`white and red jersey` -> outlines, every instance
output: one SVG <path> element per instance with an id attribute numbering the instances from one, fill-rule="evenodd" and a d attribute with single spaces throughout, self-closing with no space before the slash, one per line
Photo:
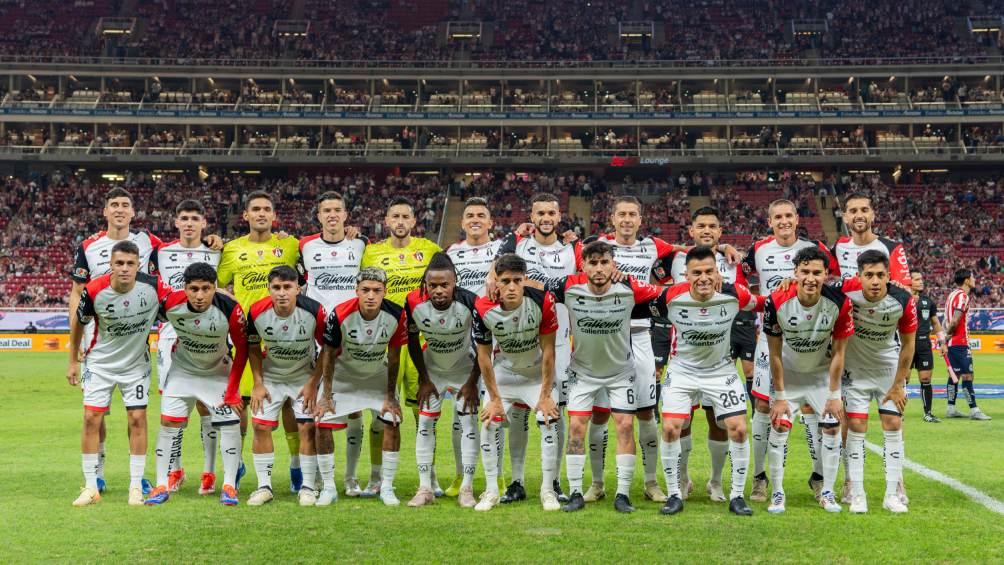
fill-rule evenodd
<path id="1" fill-rule="evenodd" d="M 864 252 L 870 250 L 879 251 L 890 259 L 890 279 L 907 287 L 911 286 L 912 282 L 904 246 L 900 243 L 884 237 L 878 236 L 875 240 L 865 245 L 856 245 L 851 237 L 843 237 L 839 238 L 833 248 L 832 253 L 838 263 L 842 278 L 848 278 L 858 275 L 857 259 Z"/>
<path id="2" fill-rule="evenodd" d="M 177 339 L 173 346 L 171 370 L 198 377 L 223 377 L 229 379 L 224 399 L 227 403 L 239 401 L 239 384 L 247 359 L 247 319 L 240 305 L 232 297 L 216 292 L 209 307 L 203 313 L 191 310 L 186 293 L 182 291 L 173 291 L 162 303 L 160 313 L 162 318 L 171 323 L 177 335 Z M 233 359 L 227 338 L 233 346 Z"/>
<path id="3" fill-rule="evenodd" d="M 865 299 L 860 281 L 856 276 L 836 283 L 852 303 L 852 315 L 855 328 L 854 335 L 849 339 L 846 354 L 846 365 L 864 372 L 873 372 L 894 373 L 898 365 L 899 352 L 901 347 L 899 334 L 915 333 L 918 327 L 917 310 L 915 300 L 910 292 L 889 283 L 887 296 L 877 302 L 871 302 Z"/>
<path id="4" fill-rule="evenodd" d="M 336 349 L 337 355 L 334 366 L 334 373 L 337 379 L 348 378 L 367 378 L 387 373 L 387 347 L 401 347 L 408 344 L 406 313 L 403 308 L 384 298 L 377 315 L 373 320 L 366 320 L 360 312 L 358 298 L 353 298 L 338 305 L 333 314 L 329 316 L 323 334 L 324 344 Z"/>
<path id="5" fill-rule="evenodd" d="M 665 299 L 657 302 L 657 306 L 663 315 L 668 318 L 674 329 L 669 364 L 669 374 L 684 374 L 697 378 L 714 377 L 734 374 L 737 369 L 731 355 L 730 333 L 732 324 L 738 313 L 744 311 L 757 312 L 762 311 L 765 298 L 753 295 L 744 285 L 724 284 L 721 290 L 705 301 L 699 301 L 692 296 L 689 283 L 681 283 L 668 288 L 664 293 Z"/>
<path id="6" fill-rule="evenodd" d="M 420 333 L 425 337 L 424 362 L 430 375 L 468 376 L 473 368 L 474 362 L 470 354 L 472 327 L 476 309 L 477 294 L 458 286 L 454 292 L 453 300 L 445 310 L 438 310 L 421 289 L 416 289 L 409 294 L 406 301 L 407 329 L 409 333 L 416 334 Z"/>
<path id="7" fill-rule="evenodd" d="M 94 278 L 110 272 L 111 249 L 120 241 L 130 241 L 136 244 L 139 249 L 139 263 L 141 273 L 152 273 L 151 259 L 154 249 L 163 244 L 160 239 L 146 231 L 131 231 L 125 240 L 115 240 L 108 237 L 104 230 L 94 236 L 85 240 L 78 246 L 75 256 L 73 270 L 70 275 L 72 280 L 79 283 L 85 283 Z"/>
<path id="8" fill-rule="evenodd" d="M 540 344 L 540 336 L 558 332 L 558 318 L 554 294 L 529 287 L 524 287 L 524 295 L 521 304 L 513 310 L 505 310 L 501 304 L 483 297 L 478 298 L 473 326 L 474 339 L 478 344 L 491 345 L 494 339 L 497 343 L 494 360 L 494 365 L 531 378 L 539 378 L 542 355 Z"/>
<path id="9" fill-rule="evenodd" d="M 787 291 L 777 290 L 768 297 L 764 306 L 764 331 L 768 336 L 783 337 L 783 343 L 781 355 L 783 367 L 787 371 L 808 376 L 816 375 L 829 368 L 831 339 L 846 339 L 854 333 L 851 301 L 839 290 L 826 284 L 822 287 L 821 296 L 815 305 L 805 306 L 798 299 L 796 285 L 791 285 Z"/>
<path id="10" fill-rule="evenodd" d="M 149 372 L 149 351 L 148 336 L 159 309 L 160 303 L 171 291 L 157 277 L 138 272 L 132 289 L 124 293 L 117 292 L 111 285 L 111 275 L 107 274 L 97 277 L 85 285 L 76 313 L 79 322 L 84 325 L 96 319 L 95 331 L 90 344 L 86 344 L 85 361 L 88 369 L 119 378 L 141 377 Z"/>
<path id="11" fill-rule="evenodd" d="M 543 283 L 550 279 L 560 278 L 574 274 L 580 270 L 581 266 L 576 248 L 581 248 L 581 242 L 565 245 L 560 240 L 550 245 L 541 245 L 534 237 L 518 239 L 514 252 L 526 261 L 528 278 Z M 559 325 L 556 337 L 556 345 L 560 346 L 569 344 L 569 324 L 567 311 L 563 305 L 558 305 L 557 312 Z"/>
<path id="12" fill-rule="evenodd" d="M 482 245 L 472 246 L 466 241 L 459 242 L 450 246 L 446 251 L 452 260 L 457 270 L 457 285 L 482 297 L 485 293 L 485 282 L 496 258 L 502 254 L 515 252 L 517 240 L 517 236 L 511 233 L 500 239 L 492 240 Z"/>
<path id="13" fill-rule="evenodd" d="M 187 267 L 195 263 L 205 263 L 217 269 L 220 263 L 221 251 L 214 250 L 202 243 L 197 247 L 193 248 L 183 247 L 178 239 L 157 246 L 151 257 L 152 271 L 157 273 L 165 283 L 174 290 L 182 290 L 184 286 L 183 275 Z"/>
<path id="14" fill-rule="evenodd" d="M 715 251 L 717 267 L 722 277 L 723 283 L 747 285 L 747 279 L 741 264 L 730 264 L 727 258 L 722 252 Z M 686 283 L 686 252 L 680 252 L 673 258 L 670 271 L 673 284 Z M 736 326 L 755 326 L 757 316 L 750 312 L 740 312 L 736 319 Z"/>
<path id="15" fill-rule="evenodd" d="M 672 245 L 659 238 L 649 237 L 642 238 L 629 245 L 625 245 L 618 243 L 614 234 L 604 234 L 598 237 L 614 248 L 614 260 L 619 271 L 644 283 L 654 280 L 661 284 L 668 282 L 674 260 L 679 254 Z M 649 319 L 636 319 L 631 322 L 631 327 L 646 328 L 652 326 Z M 582 248 L 595 238 L 589 238 L 584 242 L 582 247 L 576 249 L 581 269 L 581 254 Z"/>
<path id="16" fill-rule="evenodd" d="M 950 293 L 946 301 L 945 312 L 945 318 L 946 326 L 956 319 L 960 319 L 953 332 L 949 337 L 948 346 L 968 346 L 968 313 L 970 305 L 970 300 L 968 294 L 961 289 L 957 288 Z"/>
<path id="17" fill-rule="evenodd" d="M 367 241 L 363 238 L 343 239 L 337 242 L 329 242 L 323 239 L 322 234 L 318 233 L 302 238 L 299 242 L 300 253 L 297 268 L 306 286 L 306 295 L 322 304 L 326 312 L 333 312 L 336 306 L 355 297 L 356 280 Z"/>
<path id="18" fill-rule="evenodd" d="M 820 242 L 799 238 L 790 246 L 784 246 L 779 243 L 774 236 L 769 236 L 754 243 L 743 261 L 743 268 L 746 278 L 751 280 L 756 278 L 760 294 L 766 296 L 776 290 L 783 280 L 794 277 L 794 258 L 798 251 L 806 247 L 818 246 L 829 259 L 828 269 L 835 275 L 839 272 L 839 266 L 827 247 Z"/>
<path id="19" fill-rule="evenodd" d="M 595 380 L 611 379 L 635 372 L 630 333 L 632 316 L 645 319 L 651 317 L 652 307 L 664 289 L 630 277 L 618 283 L 611 284 L 609 289 L 602 294 L 595 294 L 589 288 L 587 275 L 580 273 L 560 279 L 553 279 L 545 283 L 546 290 L 553 293 L 557 302 L 564 304 L 569 312 L 573 346 L 569 368 L 582 377 Z"/>
<path id="20" fill-rule="evenodd" d="M 300 379 L 313 370 L 318 346 L 322 341 L 326 317 L 325 309 L 317 301 L 299 294 L 292 312 L 288 317 L 282 317 L 275 311 L 271 296 L 267 296 L 253 304 L 248 314 L 247 334 L 249 346 L 262 344 L 262 369 L 263 377 L 275 381 L 294 381 Z"/>

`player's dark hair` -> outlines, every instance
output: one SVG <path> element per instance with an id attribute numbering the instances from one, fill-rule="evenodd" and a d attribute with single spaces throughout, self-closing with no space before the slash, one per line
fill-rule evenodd
<path id="1" fill-rule="evenodd" d="M 139 257 L 140 253 L 138 246 L 133 241 L 123 240 L 114 245 L 111 250 L 111 256 L 118 252 L 131 254 Z"/>
<path id="2" fill-rule="evenodd" d="M 345 204 L 345 200 L 342 194 L 338 192 L 334 191 L 327 191 L 318 196 L 316 201 L 316 205 L 319 210 L 321 203 L 327 200 L 338 200 Z"/>
<path id="3" fill-rule="evenodd" d="M 106 192 L 104 199 L 106 204 L 113 199 L 123 197 L 128 198 L 131 204 L 133 202 L 133 198 L 130 192 L 123 188 L 119 187 L 114 187 Z"/>
<path id="4" fill-rule="evenodd" d="M 630 195 L 622 195 L 617 197 L 613 200 L 611 204 L 610 210 L 611 216 L 619 204 L 632 204 L 637 206 L 640 214 L 643 208 L 642 204 L 639 199 L 634 196 Z"/>
<path id="5" fill-rule="evenodd" d="M 441 251 L 435 253 L 431 258 L 422 276 L 421 283 L 422 292 L 427 294 L 427 276 L 430 271 L 446 271 L 452 273 L 456 279 L 456 270 L 455 265 L 447 253 Z"/>
<path id="6" fill-rule="evenodd" d="M 798 208 L 791 200 L 785 199 L 778 199 L 771 202 L 768 207 L 768 214 L 770 215 L 773 209 L 778 206 L 785 205 L 789 206 L 797 212 Z"/>
<path id="7" fill-rule="evenodd" d="M 685 264 L 688 265 L 693 261 L 701 261 L 709 258 L 714 259 L 716 258 L 715 250 L 709 246 L 695 246 L 686 253 Z"/>
<path id="8" fill-rule="evenodd" d="M 246 210 L 251 202 L 256 199 L 264 199 L 268 200 L 270 204 L 274 205 L 274 201 L 271 195 L 267 192 L 263 190 L 255 190 L 247 194 L 244 204 Z"/>
<path id="9" fill-rule="evenodd" d="M 954 283 L 957 285 L 961 285 L 968 279 L 973 276 L 972 270 L 967 268 L 961 268 L 956 270 L 954 274 Z"/>
<path id="10" fill-rule="evenodd" d="M 871 203 L 871 196 L 863 192 L 853 192 L 844 196 L 844 210 L 848 205 L 846 204 L 852 200 L 859 199 L 863 199 L 868 201 L 870 207 Z"/>
<path id="11" fill-rule="evenodd" d="M 285 265 L 280 265 L 271 269 L 268 275 L 268 282 L 270 283 L 275 280 L 286 281 L 298 281 L 298 274 L 291 266 Z"/>
<path id="12" fill-rule="evenodd" d="M 531 198 L 530 202 L 531 208 L 534 203 L 544 202 L 552 202 L 560 204 L 559 200 L 554 194 L 548 193 L 537 193 Z"/>
<path id="13" fill-rule="evenodd" d="M 484 207 L 489 210 L 489 215 L 491 212 L 487 199 L 480 197 L 471 197 L 465 201 L 464 207 L 462 212 L 466 212 L 467 209 L 471 207 Z"/>
<path id="14" fill-rule="evenodd" d="M 512 253 L 507 253 L 498 258 L 495 265 L 495 271 L 498 276 L 505 272 L 512 272 L 525 275 L 527 271 L 527 265 L 525 260 L 517 255 Z"/>
<path id="15" fill-rule="evenodd" d="M 207 263 L 201 262 L 197 262 L 188 266 L 183 273 L 183 281 L 186 285 L 195 281 L 205 281 L 215 284 L 217 280 L 217 270 Z"/>
<path id="16" fill-rule="evenodd" d="M 592 256 L 597 255 L 601 256 L 606 255 L 613 257 L 614 251 L 613 247 L 607 242 L 601 240 L 597 240 L 588 244 L 582 249 L 581 256 L 584 261 Z"/>
<path id="17" fill-rule="evenodd" d="M 859 272 L 863 271 L 867 266 L 881 263 L 887 270 L 890 264 L 888 256 L 877 250 L 868 250 L 860 254 L 857 259 L 857 264 Z"/>
<path id="18" fill-rule="evenodd" d="M 205 208 L 202 203 L 194 199 L 184 199 L 176 207 L 175 211 L 176 215 L 185 212 L 195 212 L 204 217 L 206 216 Z"/>
<path id="19" fill-rule="evenodd" d="M 718 209 L 714 207 L 708 206 L 702 206 L 692 214 L 692 221 L 700 216 L 709 215 L 713 216 L 721 222 L 722 218 L 720 213 Z"/>
<path id="20" fill-rule="evenodd" d="M 826 269 L 829 262 L 829 258 L 817 245 L 800 249 L 794 256 L 793 263 L 796 268 L 803 263 L 808 263 L 814 261 L 821 261 L 824 269 Z"/>
<path id="21" fill-rule="evenodd" d="M 414 216 L 416 212 L 414 203 L 406 197 L 402 196 L 395 196 L 390 200 L 387 207 L 388 212 L 392 207 L 400 205 L 404 205 L 408 206 L 411 211 L 411 214 Z"/>

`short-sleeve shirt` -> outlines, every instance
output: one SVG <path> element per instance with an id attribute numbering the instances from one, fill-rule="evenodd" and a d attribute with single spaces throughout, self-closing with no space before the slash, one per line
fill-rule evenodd
<path id="1" fill-rule="evenodd" d="M 224 287 L 232 283 L 237 300 L 244 310 L 250 312 L 252 305 L 268 296 L 268 286 L 267 277 L 272 268 L 283 265 L 295 267 L 299 256 L 298 240 L 294 237 L 278 238 L 274 233 L 269 241 L 259 243 L 250 241 L 247 235 L 226 243 L 223 249 L 218 272 L 218 284 Z"/>
<path id="2" fill-rule="evenodd" d="M 361 238 L 351 239 L 343 239 L 337 242 L 329 242 L 323 239 L 322 234 L 318 233 L 302 238 L 299 243 L 299 258 L 297 267 L 306 285 L 306 295 L 321 303 L 327 312 L 332 312 L 337 305 L 355 297 L 356 281 L 366 244 L 366 240 Z"/>
<path id="3" fill-rule="evenodd" d="M 894 375 L 898 365 L 898 358 L 901 347 L 900 334 L 914 333 L 917 329 L 917 311 L 915 301 L 911 293 L 899 287 L 889 284 L 887 296 L 877 302 L 871 302 L 865 299 L 861 283 L 857 276 L 836 283 L 852 303 L 852 313 L 855 329 L 854 335 L 849 339 L 846 356 L 846 366 L 855 368 L 858 372 L 877 373 L 886 376 Z"/>
<path id="4" fill-rule="evenodd" d="M 348 378 L 363 379 L 386 373 L 388 347 L 401 347 L 407 344 L 407 325 L 404 309 L 396 304 L 386 299 L 382 301 L 377 316 L 371 320 L 366 320 L 360 312 L 358 298 L 353 298 L 337 306 L 333 314 L 329 316 L 324 332 L 324 344 L 337 350 L 337 354 L 334 366 L 334 379 L 341 380 Z"/>
<path id="5" fill-rule="evenodd" d="M 414 334 L 420 333 L 425 338 L 424 361 L 430 375 L 457 376 L 469 375 L 473 367 L 473 360 L 470 354 L 472 325 L 476 310 L 477 294 L 457 286 L 455 290 L 453 300 L 445 310 L 438 310 L 420 288 L 409 294 L 405 307 L 408 323 L 408 332 Z"/>
<path id="6" fill-rule="evenodd" d="M 387 277 L 386 299 L 403 308 L 407 295 L 420 286 L 421 280 L 425 270 L 434 254 L 443 250 L 438 245 L 427 239 L 419 237 L 411 237 L 408 247 L 394 248 L 389 239 L 376 243 L 372 243 L 366 246 L 360 268 L 375 267 L 385 270 Z"/>
<path id="7" fill-rule="evenodd" d="M 248 314 L 248 346 L 262 344 L 262 376 L 271 380 L 286 382 L 299 380 L 314 369 L 318 344 L 322 343 L 322 339 L 326 318 L 326 314 L 321 304 L 303 295 L 298 295 L 292 313 L 286 317 L 281 317 L 275 310 L 271 296 L 267 296 L 254 304 Z"/>
<path id="8" fill-rule="evenodd" d="M 473 323 L 475 341 L 482 345 L 491 345 L 494 339 L 497 343 L 494 361 L 494 365 L 529 378 L 539 378 L 542 356 L 540 344 L 540 336 L 554 333 L 559 330 L 554 294 L 524 286 L 524 297 L 519 306 L 512 310 L 505 310 L 501 304 L 484 297 L 479 298 L 476 303 L 476 314 Z"/>
<path id="9" fill-rule="evenodd" d="M 823 285 L 818 303 L 805 307 L 798 299 L 796 286 L 792 285 L 785 291 L 777 290 L 767 298 L 764 309 L 764 331 L 768 336 L 783 337 L 781 357 L 785 371 L 813 377 L 828 368 L 830 363 L 830 348 L 832 339 L 846 339 L 855 332 L 851 314 L 851 302 L 841 291 L 831 286 Z"/>
<path id="10" fill-rule="evenodd" d="M 83 241 L 76 250 L 73 269 L 70 275 L 73 281 L 79 283 L 85 283 L 92 279 L 110 272 L 111 249 L 121 241 L 130 241 L 136 244 L 139 249 L 139 256 L 140 271 L 144 273 L 153 273 L 151 258 L 156 247 L 162 245 L 161 241 L 155 236 L 145 231 L 131 231 L 125 240 L 115 240 L 108 237 L 107 232 L 103 231 Z"/>
<path id="11" fill-rule="evenodd" d="M 175 290 L 182 290 L 184 286 L 183 275 L 185 270 L 191 265 L 197 263 L 205 263 L 218 270 L 221 258 L 221 252 L 210 248 L 203 244 L 193 248 L 182 247 L 180 241 L 176 240 L 171 242 L 164 243 L 157 247 L 151 257 L 154 270 L 168 286 Z"/>

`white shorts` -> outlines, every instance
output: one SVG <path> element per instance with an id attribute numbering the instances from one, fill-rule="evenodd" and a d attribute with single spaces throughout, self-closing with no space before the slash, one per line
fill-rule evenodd
<path id="1" fill-rule="evenodd" d="M 636 411 L 643 411 L 656 408 L 658 403 L 658 383 L 656 373 L 655 358 L 652 347 L 651 333 L 648 328 L 632 328 L 631 337 L 634 371 L 633 388 L 631 396 Z M 610 412 L 611 404 L 604 390 L 600 390 L 595 398 L 593 408 L 596 412 Z"/>
<path id="2" fill-rule="evenodd" d="M 430 375 L 430 378 L 435 386 L 439 396 L 433 396 L 429 398 L 425 406 L 419 406 L 420 414 L 435 417 L 441 416 L 443 397 L 448 393 L 454 398 L 454 409 L 457 414 L 464 415 L 463 408 L 464 400 L 459 396 L 461 385 L 444 383 L 455 383 L 456 378 L 435 378 Z M 466 380 L 468 375 L 464 377 L 464 383 Z"/>
<path id="3" fill-rule="evenodd" d="M 81 383 L 83 390 L 83 405 L 85 409 L 98 412 L 108 412 L 110 405 L 113 390 L 118 387 L 121 393 L 125 409 L 146 409 L 150 393 L 150 379 L 149 368 L 144 374 L 124 377 L 107 375 L 90 369 L 85 361 L 81 366 Z"/>
<path id="4" fill-rule="evenodd" d="M 760 332 L 757 342 L 754 357 L 753 383 L 752 384 L 751 395 L 759 399 L 769 402 L 773 395 L 773 387 L 769 357 L 769 351 L 765 332 Z"/>
<path id="5" fill-rule="evenodd" d="M 571 347 L 569 343 L 555 346 L 555 375 L 554 380 L 557 391 L 558 405 L 563 407 L 567 404 L 569 396 L 568 371 L 571 358 Z"/>
<path id="6" fill-rule="evenodd" d="M 334 378 L 332 384 L 334 412 L 326 413 L 320 421 L 321 424 L 327 424 L 336 421 L 351 414 L 365 410 L 370 410 L 377 414 L 381 414 L 386 399 L 388 382 L 386 370 L 382 370 L 378 373 L 367 377 L 352 377 Z M 393 421 L 390 414 L 382 414 L 381 419 L 388 423 Z"/>
<path id="7" fill-rule="evenodd" d="M 634 413 L 637 409 L 637 397 L 635 393 L 635 385 L 636 377 L 633 370 L 618 376 L 609 378 L 595 379 L 574 371 L 569 371 L 570 392 L 568 406 L 568 414 L 572 416 L 591 416 L 594 410 L 604 412 Z"/>
<path id="8" fill-rule="evenodd" d="M 218 426 L 239 423 L 239 417 L 229 406 L 217 407 L 222 403 L 227 384 L 227 375 L 218 378 L 210 377 L 200 377 L 182 374 L 176 369 L 162 392 L 161 411 L 161 419 L 176 422 L 186 422 L 196 402 L 200 402 L 209 408 L 213 425 Z"/>
<path id="9" fill-rule="evenodd" d="M 541 383 L 539 378 L 529 377 L 514 373 L 496 365 L 495 370 L 496 380 L 504 410 L 506 414 L 514 407 L 533 409 L 537 404 L 541 395 Z M 556 384 L 551 391 L 551 397 L 557 403 L 559 398 Z M 537 421 L 543 423 L 542 413 L 537 412 Z M 535 374 L 540 374 L 538 369 Z M 487 396 L 490 401 L 490 395 Z"/>
<path id="10" fill-rule="evenodd" d="M 170 323 L 163 323 L 158 334 L 156 364 L 159 389 L 163 390 L 165 385 L 166 377 L 169 373 L 171 365 L 173 349 L 177 341 L 177 334 Z"/>
<path id="11" fill-rule="evenodd" d="M 669 418 L 689 419 L 693 411 L 705 397 L 712 402 L 716 420 L 721 421 L 729 417 L 746 414 L 746 393 L 744 379 L 740 379 L 738 372 L 718 376 L 696 377 L 686 374 L 673 374 L 668 371 L 662 392 L 662 417 Z"/>
<path id="12" fill-rule="evenodd" d="M 291 401 L 295 418 L 299 422 L 313 422 L 314 418 L 303 410 L 302 400 L 298 400 L 301 390 L 309 379 L 309 374 L 305 374 L 300 378 L 290 380 L 274 381 L 265 376 L 263 383 L 269 393 L 271 400 L 265 400 L 260 413 L 251 413 L 251 419 L 253 423 L 274 427 L 278 426 L 282 407 L 287 399 Z"/>
<path id="13" fill-rule="evenodd" d="M 895 381 L 895 368 L 866 370 L 846 367 L 842 381 L 842 389 L 847 417 L 859 419 L 867 419 L 872 399 L 880 403 Z M 879 413 L 897 416 L 902 416 L 893 402 L 888 401 L 878 406 Z"/>
<path id="14" fill-rule="evenodd" d="M 793 412 L 803 405 L 808 405 L 816 415 L 824 414 L 829 391 L 829 373 L 827 368 L 814 375 L 798 373 L 791 371 L 785 371 L 785 394 L 789 407 Z"/>

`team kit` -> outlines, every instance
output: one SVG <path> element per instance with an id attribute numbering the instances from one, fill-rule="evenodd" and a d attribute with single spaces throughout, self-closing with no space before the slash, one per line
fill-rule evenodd
<path id="1" fill-rule="evenodd" d="M 135 213 L 131 194 L 117 187 L 105 197 L 106 230 L 82 241 L 72 272 L 69 384 L 83 389 L 82 467 L 85 484 L 73 506 L 95 505 L 105 491 L 105 418 L 117 387 L 128 417 L 130 505 L 164 505 L 187 478 L 181 459 L 183 436 L 193 409 L 199 413 L 204 459 L 198 494 L 219 493 L 223 505 L 238 505 L 248 436 L 257 484 L 244 501 L 251 507 L 273 502 L 274 432 L 281 424 L 290 456 L 290 487 L 301 506 L 328 506 L 337 500 L 334 433 L 346 434 L 341 494 L 401 505 L 394 488 L 405 413 L 413 417 L 419 487 L 406 505 L 419 508 L 453 496 L 461 507 L 482 511 L 528 499 L 525 471 L 531 421 L 540 429 L 540 502 L 543 510 L 574 512 L 607 497 L 605 459 L 613 419 L 616 486 L 612 504 L 618 512 L 635 512 L 629 496 L 640 452 L 645 494 L 666 516 L 680 513 L 694 489 L 687 466 L 693 446 L 691 421 L 704 412 L 711 469 L 706 494 L 737 516 L 752 515 L 751 501 L 774 515 L 785 512 L 784 466 L 793 422 L 802 421 L 812 466 L 809 485 L 824 512 L 868 512 L 864 475 L 865 437 L 873 404 L 883 431 L 885 480 L 882 508 L 895 514 L 909 511 L 903 479 L 905 384 L 915 368 L 920 379 L 925 422 L 938 423 L 932 411 L 933 331 L 949 369 L 947 417 L 964 417 L 955 404 L 961 390 L 972 420 L 989 420 L 976 404 L 966 322 L 974 273 L 960 268 L 941 323 L 919 273 L 911 273 L 902 245 L 874 233 L 871 199 L 862 193 L 846 196 L 844 218 L 851 232 L 831 247 L 799 237 L 797 207 L 787 199 L 772 202 L 767 212 L 772 235 L 754 243 L 745 256 L 722 241 L 721 215 L 711 206 L 693 211 L 689 247 L 642 234 L 643 203 L 630 195 L 612 198 L 608 232 L 581 240 L 562 230 L 559 199 L 540 193 L 530 201 L 529 222 L 495 239 L 490 204 L 477 196 L 464 203 L 461 225 L 465 239 L 445 249 L 414 235 L 415 207 L 403 196 L 392 199 L 385 216 L 389 239 L 370 244 L 348 222 L 346 200 L 336 192 L 320 194 L 314 210 L 322 231 L 300 239 L 273 231 L 277 210 L 265 191 L 247 194 L 243 215 L 250 233 L 227 243 L 207 231 L 205 208 L 195 200 L 182 201 L 175 210 L 176 239 L 169 242 L 130 227 Z M 158 320 L 157 391 L 161 396 L 154 482 L 146 481 L 147 406 L 152 390 L 149 332 Z M 445 490 L 435 472 L 436 426 L 449 397 L 455 475 Z M 370 477 L 363 487 L 356 474 L 364 438 L 370 443 Z M 486 489 L 476 498 L 473 479 L 481 464 Z M 502 480 L 507 450 L 511 481 Z M 731 461 L 730 481 L 724 479 L 726 459 Z M 843 464 L 843 486 L 835 483 Z"/>

